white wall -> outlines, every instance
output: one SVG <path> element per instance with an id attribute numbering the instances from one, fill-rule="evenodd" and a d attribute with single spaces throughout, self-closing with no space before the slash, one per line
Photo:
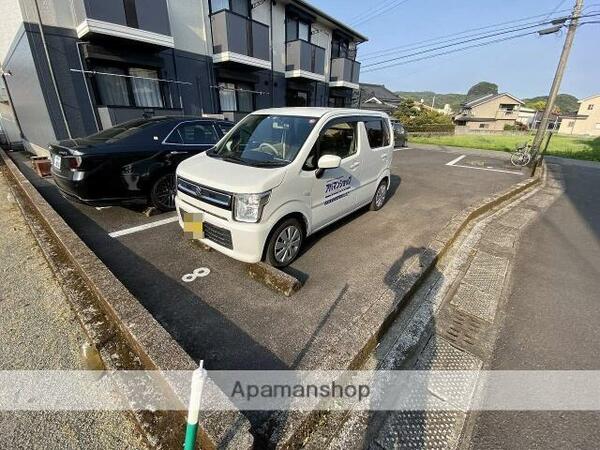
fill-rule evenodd
<path id="1" fill-rule="evenodd" d="M 0 0 L 0 16 L 1 20 L 0 31 L 0 65 L 2 65 L 5 59 L 9 49 L 15 38 L 23 20 L 18 0 Z"/>

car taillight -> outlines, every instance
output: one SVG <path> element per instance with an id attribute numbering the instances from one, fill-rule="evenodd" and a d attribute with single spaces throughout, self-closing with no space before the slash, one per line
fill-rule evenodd
<path id="1" fill-rule="evenodd" d="M 79 168 L 81 164 L 82 160 L 82 158 L 80 157 L 71 156 L 63 158 L 66 160 L 68 168 L 72 170 L 75 170 Z"/>

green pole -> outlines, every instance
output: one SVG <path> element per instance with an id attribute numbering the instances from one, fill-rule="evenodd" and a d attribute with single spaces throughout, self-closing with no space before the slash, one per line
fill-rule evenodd
<path id="1" fill-rule="evenodd" d="M 200 407 L 201 396 L 203 388 L 204 375 L 203 366 L 203 360 L 201 360 L 198 368 L 192 372 L 192 378 L 190 398 L 188 409 L 188 413 L 185 436 L 184 446 L 184 450 L 194 450 L 195 446 L 198 426 L 198 422 Z"/>

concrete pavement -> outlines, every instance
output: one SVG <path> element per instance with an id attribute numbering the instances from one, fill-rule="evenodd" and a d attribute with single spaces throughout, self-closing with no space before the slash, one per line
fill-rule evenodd
<path id="1" fill-rule="evenodd" d="M 4 174 L 0 171 L 0 272 L 0 370 L 83 370 L 87 368 L 80 355 L 80 347 L 88 341 L 25 220 L 8 186 Z M 133 449 L 146 449 L 147 445 L 128 415 L 122 412 L 96 412 L 0 411 L 0 449 L 26 449 L 34 448 L 55 449 L 105 449 L 110 448 Z"/>

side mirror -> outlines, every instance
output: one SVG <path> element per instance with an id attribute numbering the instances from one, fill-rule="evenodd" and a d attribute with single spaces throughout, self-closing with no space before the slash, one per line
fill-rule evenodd
<path id="1" fill-rule="evenodd" d="M 318 165 L 317 163 L 319 169 L 332 169 L 340 167 L 341 163 L 341 159 L 339 156 L 331 155 L 324 155 L 319 158 L 318 163 Z"/>

